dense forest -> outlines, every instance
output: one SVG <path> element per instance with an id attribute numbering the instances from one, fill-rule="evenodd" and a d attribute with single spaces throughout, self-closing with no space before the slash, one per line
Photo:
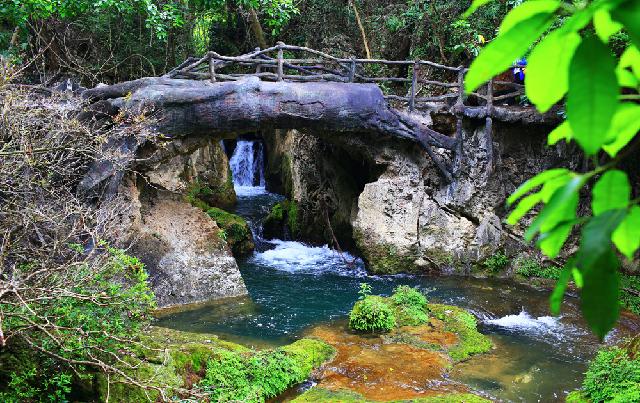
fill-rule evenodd
<path id="1" fill-rule="evenodd" d="M 471 402 L 499 401 L 640 402 L 640 176 L 638 142 L 640 127 L 640 0 L 561 1 L 557 0 L 444 1 L 436 0 L 6 0 L 0 4 L 0 398 L 8 402 L 118 401 Z"/>

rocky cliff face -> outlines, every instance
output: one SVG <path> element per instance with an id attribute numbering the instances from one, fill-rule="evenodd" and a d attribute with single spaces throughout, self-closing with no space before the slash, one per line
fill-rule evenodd
<path id="1" fill-rule="evenodd" d="M 229 246 L 221 236 L 222 231 L 215 221 L 201 209 L 192 206 L 188 196 L 195 186 L 200 190 L 198 197 L 213 205 L 227 207 L 236 202 L 227 158 L 218 140 L 210 138 L 198 138 L 172 142 L 168 147 L 155 149 L 147 155 L 149 163 L 139 167 L 137 174 L 129 174 L 122 182 L 115 197 L 102 206 L 103 213 L 117 212 L 116 224 L 110 232 L 115 243 L 127 248 L 145 264 L 159 307 L 202 302 L 217 298 L 244 295 L 247 291 Z"/>
<path id="2" fill-rule="evenodd" d="M 333 208 L 329 210 L 332 223 L 339 222 L 351 233 L 357 249 L 367 262 L 370 270 L 377 273 L 440 271 L 466 271 L 475 262 L 489 256 L 498 249 L 516 250 L 526 248 L 518 239 L 522 228 L 507 227 L 503 222 L 506 215 L 505 198 L 523 181 L 544 169 L 559 166 L 576 167 L 581 161 L 566 146 L 546 147 L 546 136 L 551 126 L 495 123 L 492 137 L 486 133 L 482 123 L 464 122 L 464 156 L 460 159 L 455 180 L 449 184 L 443 183 L 427 155 L 409 142 L 367 139 L 365 134 L 348 138 L 333 136 L 329 133 L 316 133 L 314 141 L 306 141 L 310 135 L 294 131 L 279 135 L 288 140 L 277 145 L 289 160 L 282 165 L 285 189 L 300 205 L 300 215 L 311 214 L 304 209 L 320 194 L 332 194 Z M 306 227 L 320 234 L 326 226 L 317 221 Z M 326 170 L 327 165 L 332 167 L 331 174 Z M 361 169 L 353 169 L 358 163 Z"/>

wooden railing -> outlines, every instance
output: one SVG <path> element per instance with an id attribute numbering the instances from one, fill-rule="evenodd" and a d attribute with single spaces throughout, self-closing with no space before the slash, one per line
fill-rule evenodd
<path id="1" fill-rule="evenodd" d="M 469 102 L 478 106 L 482 103 L 486 108 L 486 117 L 491 116 L 491 108 L 496 102 L 511 99 L 524 93 L 524 86 L 508 81 L 491 81 L 484 87 L 484 91 L 464 95 L 464 75 L 468 69 L 462 66 L 452 67 L 425 60 L 403 61 L 375 59 L 340 58 L 306 47 L 287 45 L 280 42 L 275 46 L 265 49 L 257 49 L 253 52 L 238 56 L 226 56 L 210 51 L 200 58 L 190 58 L 166 74 L 164 77 L 209 80 L 213 82 L 238 80 L 248 76 L 258 77 L 262 80 L 271 81 L 316 82 L 328 81 L 350 83 L 376 83 L 382 88 L 387 101 L 407 107 L 411 112 L 428 103 L 439 102 L 449 103 L 457 109 Z M 388 72 L 394 67 L 407 69 L 406 75 L 381 75 L 384 69 Z M 442 77 L 442 81 L 425 78 L 425 68 L 432 69 L 430 76 Z M 498 96 L 494 96 L 494 87 L 509 89 Z M 419 95 L 420 87 L 429 87 L 426 95 Z"/>

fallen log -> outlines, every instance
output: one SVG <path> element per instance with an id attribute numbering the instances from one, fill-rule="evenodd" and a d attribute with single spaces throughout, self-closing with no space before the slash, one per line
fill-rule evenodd
<path id="1" fill-rule="evenodd" d="M 154 112 L 153 129 L 167 138 L 178 138 L 192 135 L 215 134 L 240 134 L 266 128 L 323 130 L 336 135 L 343 133 L 366 132 L 378 133 L 381 137 L 393 137 L 413 141 L 425 149 L 447 181 L 452 181 L 451 174 L 434 153 L 431 146 L 455 151 L 457 140 L 428 128 L 429 120 L 421 115 L 402 112 L 389 107 L 379 87 L 373 84 L 338 83 L 328 82 L 317 83 L 273 82 L 260 81 L 256 76 L 236 81 L 212 83 L 206 81 L 173 79 L 160 77 L 142 79 L 88 90 L 82 96 L 95 105 L 108 104 L 98 109 L 117 110 L 129 115 Z M 81 185 L 89 188 L 96 185 L 91 180 Z"/>

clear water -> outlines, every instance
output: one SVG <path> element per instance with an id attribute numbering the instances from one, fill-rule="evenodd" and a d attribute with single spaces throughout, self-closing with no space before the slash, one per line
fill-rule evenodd
<path id="1" fill-rule="evenodd" d="M 259 348 L 289 343 L 302 336 L 311 326 L 344 320 L 356 299 L 360 282 L 367 282 L 372 286 L 374 294 L 390 294 L 394 287 L 405 284 L 418 287 L 428 294 L 431 301 L 461 306 L 473 312 L 479 320 L 481 331 L 491 337 L 497 347 L 493 352 L 472 359 L 455 367 L 450 376 L 499 399 L 510 401 L 562 401 L 565 393 L 579 387 L 588 361 L 599 347 L 598 341 L 588 332 L 580 319 L 576 302 L 571 300 L 564 306 L 561 318 L 550 317 L 548 311 L 548 293 L 501 280 L 401 275 L 391 276 L 368 276 L 361 260 L 347 254 L 342 255 L 326 246 L 311 246 L 298 242 L 261 239 L 259 221 L 282 196 L 257 191 L 239 195 L 237 212 L 247 218 L 257 240 L 257 252 L 238 263 L 250 296 L 220 301 L 187 311 L 168 314 L 159 318 L 157 325 L 195 332 L 208 332 Z M 624 334 L 623 330 L 614 331 L 613 337 Z"/>

